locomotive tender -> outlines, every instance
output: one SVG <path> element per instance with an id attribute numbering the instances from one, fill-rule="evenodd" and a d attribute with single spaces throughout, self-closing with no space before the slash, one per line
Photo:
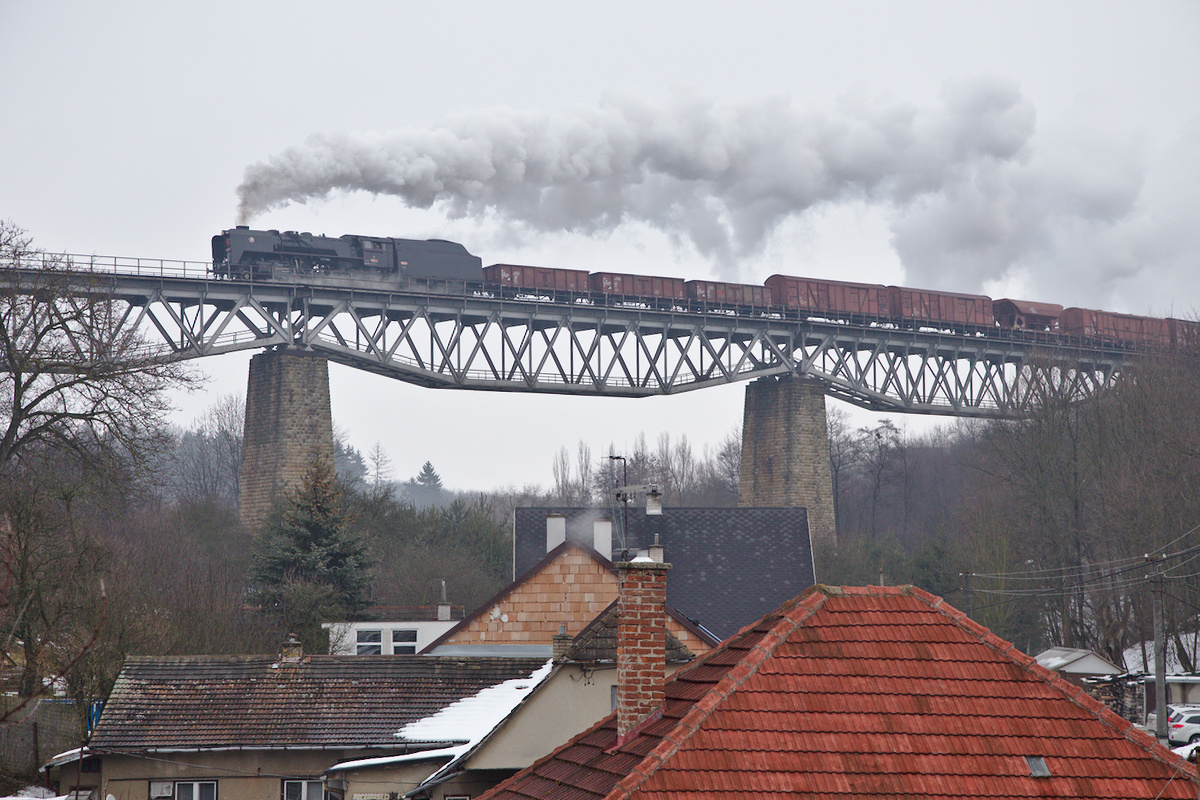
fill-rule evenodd
<path id="1" fill-rule="evenodd" d="M 1036 302 L 890 286 L 777 275 L 767 278 L 763 285 L 754 285 L 546 267 L 500 264 L 483 267 L 481 259 L 470 254 L 462 244 L 441 240 L 417 240 L 349 235 L 335 238 L 295 232 L 260 231 L 239 225 L 212 238 L 213 274 L 220 279 L 283 280 L 316 275 L 406 283 L 411 280 L 466 282 L 487 290 L 508 288 L 545 294 L 589 295 L 603 302 L 633 302 L 745 313 L 798 313 L 815 317 L 848 318 L 857 322 L 895 325 L 902 328 L 943 328 L 981 333 L 997 328 L 1049 339 L 1064 337 L 1121 346 L 1176 347 L 1200 345 L 1200 323 L 1176 319 L 1162 319 Z"/>

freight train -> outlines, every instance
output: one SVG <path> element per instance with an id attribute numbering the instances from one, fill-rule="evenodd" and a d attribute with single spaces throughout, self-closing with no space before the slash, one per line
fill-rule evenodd
<path id="1" fill-rule="evenodd" d="M 482 291 L 509 291 L 605 304 L 620 303 L 724 313 L 807 316 L 910 329 L 923 328 L 987 334 L 997 329 L 1035 339 L 1055 340 L 1065 337 L 1119 347 L 1190 347 L 1200 343 L 1200 323 L 1176 319 L 1162 319 L 1036 302 L 881 285 L 777 275 L 758 285 L 498 263 L 487 267 L 461 244 L 440 240 L 417 240 L 347 235 L 335 238 L 295 232 L 260 231 L 239 225 L 212 238 L 213 272 L 217 278 L 248 280 L 290 280 L 321 275 L 382 281 L 402 286 L 414 281 L 475 283 Z"/>

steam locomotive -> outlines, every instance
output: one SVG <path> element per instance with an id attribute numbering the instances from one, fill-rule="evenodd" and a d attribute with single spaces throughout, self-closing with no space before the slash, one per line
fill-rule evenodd
<path id="1" fill-rule="evenodd" d="M 212 237 L 213 270 L 216 277 L 259 280 L 275 280 L 324 274 L 370 276 L 381 278 L 426 278 L 480 282 L 482 269 L 481 259 L 470 254 L 463 245 L 443 240 L 415 240 L 345 235 L 338 238 L 315 236 L 309 233 L 252 230 L 245 226 L 239 226 Z"/>
<path id="2" fill-rule="evenodd" d="M 1200 345 L 1200 323 L 1176 319 L 1163 319 L 1037 302 L 871 284 L 775 275 L 758 285 L 546 267 L 500 264 L 483 267 L 481 259 L 470 254 L 462 244 L 441 240 L 417 240 L 346 235 L 335 238 L 295 232 L 260 231 L 239 225 L 212 238 L 213 272 L 217 278 L 249 280 L 287 280 L 323 275 L 404 285 L 412 281 L 461 281 L 488 291 L 526 293 L 570 299 L 586 297 L 600 303 L 630 303 L 659 307 L 744 314 L 788 314 L 847 320 L 858 324 L 885 324 L 903 328 L 947 329 L 967 333 L 988 333 L 1000 329 L 1034 339 L 1067 337 L 1120 347 L 1179 347 Z"/>

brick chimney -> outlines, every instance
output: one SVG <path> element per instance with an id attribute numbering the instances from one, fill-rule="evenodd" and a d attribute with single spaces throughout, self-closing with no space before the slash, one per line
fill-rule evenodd
<path id="1" fill-rule="evenodd" d="M 622 741 L 637 725 L 663 706 L 665 698 L 665 610 L 666 576 L 671 564 L 653 560 L 644 552 L 630 562 L 619 562 L 619 613 L 617 647 L 617 724 L 618 742 Z"/>
<path id="2" fill-rule="evenodd" d="M 295 664 L 300 663 L 303 659 L 303 646 L 294 633 L 290 633 L 282 648 L 281 657 L 281 662 L 287 664 Z"/>

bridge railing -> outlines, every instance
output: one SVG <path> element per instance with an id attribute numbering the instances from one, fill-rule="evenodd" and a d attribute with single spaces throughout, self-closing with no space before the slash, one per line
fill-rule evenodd
<path id="1" fill-rule="evenodd" d="M 23 268 L 73 270 L 86 271 L 104 274 L 115 274 L 165 278 L 206 278 L 211 276 L 211 263 L 165 259 L 40 252 L 23 257 L 19 265 Z"/>

